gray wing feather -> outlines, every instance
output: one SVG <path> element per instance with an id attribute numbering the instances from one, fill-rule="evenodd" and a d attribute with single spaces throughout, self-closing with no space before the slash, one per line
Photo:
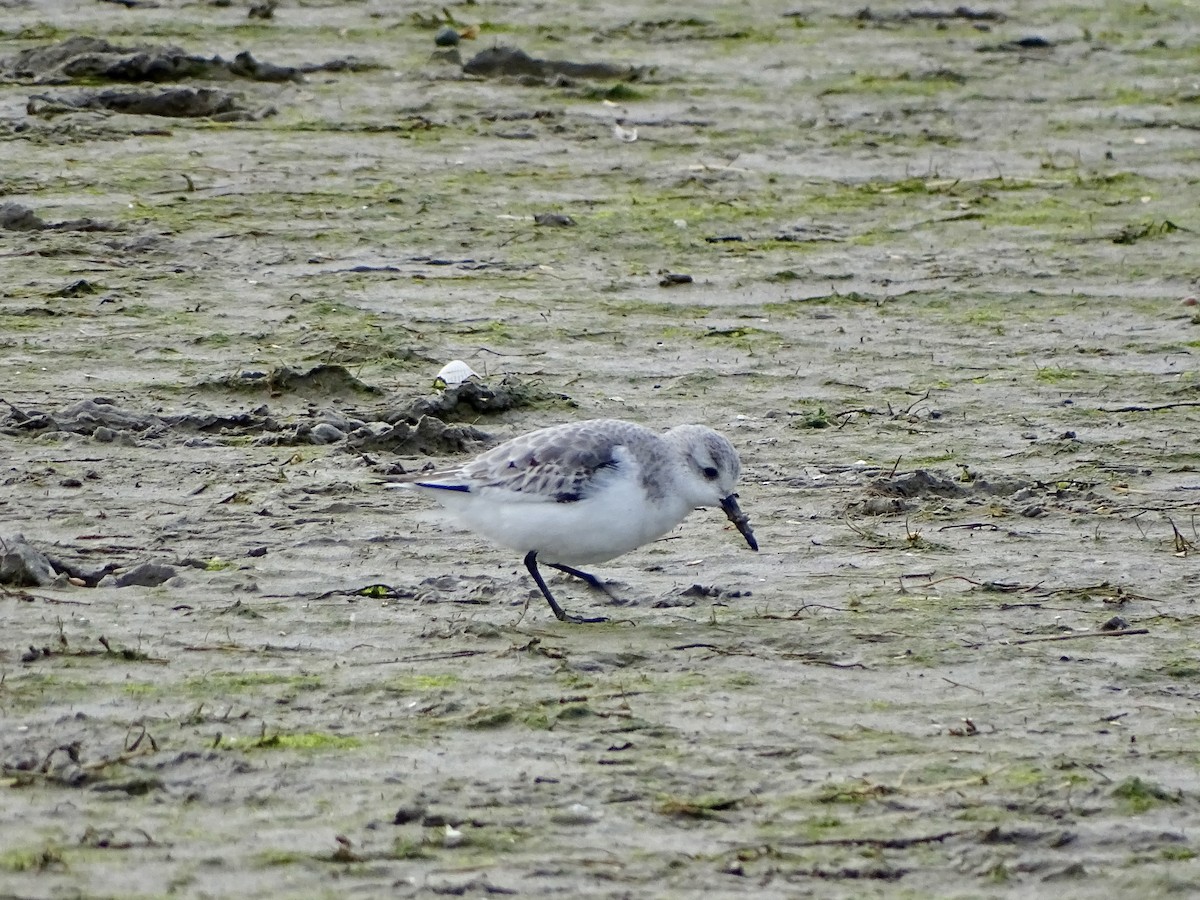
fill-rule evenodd
<path id="1" fill-rule="evenodd" d="M 614 423 L 601 421 L 545 429 L 516 438 L 495 448 L 463 467 L 462 474 L 477 487 L 488 487 L 565 502 L 584 500 L 605 481 L 605 472 L 618 470 L 622 463 L 618 449 L 641 436 L 626 423 L 618 423 L 625 427 L 615 428 Z"/>

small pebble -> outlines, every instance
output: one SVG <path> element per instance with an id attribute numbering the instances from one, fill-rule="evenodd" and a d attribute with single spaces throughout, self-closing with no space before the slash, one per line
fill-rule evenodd
<path id="1" fill-rule="evenodd" d="M 115 577 L 111 583 L 118 587 L 138 586 L 153 587 L 159 586 L 177 574 L 177 570 L 173 566 L 161 563 L 147 562 L 136 566 L 124 573 Z M 100 583 L 104 587 L 110 576 L 106 576 Z"/>
<path id="2" fill-rule="evenodd" d="M 312 428 L 311 437 L 312 442 L 316 444 L 333 444 L 346 438 L 344 432 L 334 426 L 327 423 L 321 423 Z"/>
<path id="3" fill-rule="evenodd" d="M 393 819 L 393 824 L 397 825 L 401 825 L 420 821 L 426 813 L 426 808 L 420 805 L 414 804 L 412 805 L 404 805 L 399 807 Z"/>
<path id="4" fill-rule="evenodd" d="M 449 26 L 443 26 L 436 34 L 434 38 L 435 44 L 440 47 L 452 47 L 457 45 L 460 41 L 460 36 L 457 30 Z"/>
<path id="5" fill-rule="evenodd" d="M 568 215 L 556 213 L 539 213 L 534 215 L 534 223 L 540 226 L 565 227 L 570 227 L 576 225 L 575 221 Z"/>

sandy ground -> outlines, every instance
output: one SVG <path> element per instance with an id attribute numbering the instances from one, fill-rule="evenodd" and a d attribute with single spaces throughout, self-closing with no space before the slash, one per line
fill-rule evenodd
<path id="1" fill-rule="evenodd" d="M 1193 895 L 1200 810 L 1197 613 L 1200 488 L 1197 274 L 1200 7 L 1194 2 L 995 3 L 952 15 L 950 6 L 757 3 L 477 4 L 447 7 L 460 26 L 482 26 L 461 56 L 508 44 L 539 58 L 638 67 L 633 81 L 534 76 L 468 79 L 453 60 L 432 58 L 441 7 L 285 2 L 270 19 L 249 19 L 244 5 L 3 2 L 0 57 L 76 37 L 292 66 L 353 60 L 281 82 L 211 74 L 168 85 L 114 85 L 92 76 L 6 71 L 0 90 L 0 203 L 20 204 L 49 227 L 0 231 L 0 538 L 20 533 L 90 586 L 4 587 L 0 604 L 0 895 L 17 897 L 728 896 L 1096 897 Z M 551 580 L 570 611 L 615 618 L 591 627 L 557 623 L 516 559 L 462 532 L 424 501 L 380 488 L 389 475 L 455 459 L 474 444 L 372 440 L 433 391 L 434 373 L 451 358 L 522 387 L 507 409 L 461 404 L 441 416 L 499 439 L 554 422 L 613 415 L 658 427 L 699 421 L 727 433 L 744 458 L 742 498 L 763 550 L 753 555 L 716 510 L 695 514 L 664 540 L 596 569 L 628 603 L 616 608 L 578 582 Z M 73 94 L 183 87 L 229 90 L 242 113 L 221 121 L 65 108 Z M 153 586 L 106 586 L 147 562 L 171 567 Z M 575 225 L 535 224 L 543 212 L 569 216 Z"/>

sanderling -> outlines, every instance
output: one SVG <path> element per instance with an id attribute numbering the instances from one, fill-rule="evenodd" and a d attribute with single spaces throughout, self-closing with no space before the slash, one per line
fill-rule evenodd
<path id="1" fill-rule="evenodd" d="M 453 469 L 413 476 L 391 486 L 417 489 L 433 495 L 469 528 L 503 546 L 524 553 L 524 563 L 558 619 L 575 623 L 606 621 L 602 618 L 583 618 L 566 613 L 549 590 L 537 566 L 539 561 L 608 593 L 602 581 L 574 566 L 610 560 L 660 537 L 681 522 L 695 507 L 719 505 L 753 550 L 759 550 L 747 516 L 741 512 L 734 490 L 741 471 L 739 456 L 727 439 L 704 425 L 679 425 L 660 435 L 635 423 L 603 419 L 553 426 L 514 438 Z"/>

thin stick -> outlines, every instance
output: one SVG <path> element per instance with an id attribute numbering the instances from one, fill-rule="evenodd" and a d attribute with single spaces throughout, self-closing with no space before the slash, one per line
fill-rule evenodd
<path id="1" fill-rule="evenodd" d="M 1099 411 L 1116 413 L 1125 412 L 1140 412 L 1157 411 L 1182 407 L 1195 407 L 1200 406 L 1200 401 L 1180 401 L 1176 402 L 1152 405 L 1131 405 L 1115 408 L 1099 408 Z"/>
<path id="2" fill-rule="evenodd" d="M 780 845 L 791 847 L 845 846 L 851 847 L 863 846 L 893 849 L 899 849 L 927 843 L 939 843 L 971 832 L 964 830 L 946 832 L 925 836 L 905 838 L 843 838 L 800 840 L 783 840 L 776 842 Z"/>
<path id="3" fill-rule="evenodd" d="M 1116 637 L 1148 634 L 1150 629 L 1139 628 L 1135 629 L 1128 629 L 1105 631 L 1096 631 L 1030 638 L 1010 641 L 1011 644 L 1025 644 L 1037 642 L 1060 641 L 1094 637 Z"/>
<path id="4" fill-rule="evenodd" d="M 942 680 L 956 687 L 964 688 L 973 691 L 978 694 L 983 695 L 985 692 L 972 686 L 956 682 L 943 676 Z"/>

